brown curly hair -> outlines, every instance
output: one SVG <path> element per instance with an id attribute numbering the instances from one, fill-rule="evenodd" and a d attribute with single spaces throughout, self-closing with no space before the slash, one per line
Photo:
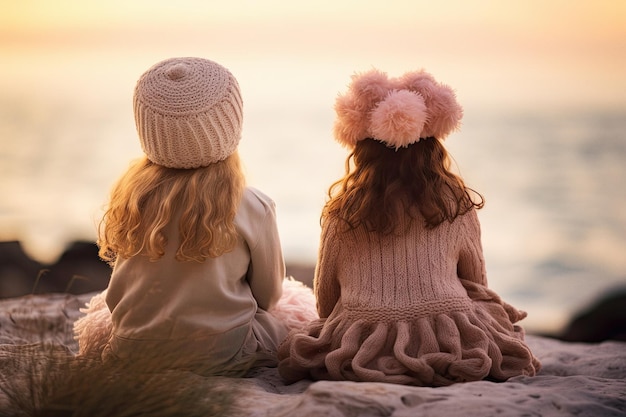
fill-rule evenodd
<path id="1" fill-rule="evenodd" d="M 463 179 L 451 171 L 451 158 L 443 145 L 435 137 L 430 137 L 403 148 L 395 149 L 373 139 L 366 139 L 358 142 L 346 161 L 346 175 L 331 186 L 328 193 L 329 199 L 322 212 L 322 221 L 329 216 L 334 216 L 344 221 L 346 231 L 363 225 L 368 230 L 385 234 L 399 232 L 396 227 L 399 216 L 409 215 L 414 220 L 418 212 L 423 217 L 426 227 L 433 228 L 445 221 L 450 221 L 474 208 L 481 209 L 484 205 L 484 199 L 479 193 L 465 186 Z"/>

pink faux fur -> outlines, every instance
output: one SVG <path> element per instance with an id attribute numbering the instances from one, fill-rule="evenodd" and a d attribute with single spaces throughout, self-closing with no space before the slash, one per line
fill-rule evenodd
<path id="1" fill-rule="evenodd" d="M 368 113 L 357 109 L 357 99 L 350 93 L 343 96 L 338 96 L 335 105 L 335 110 L 337 114 L 337 119 L 340 123 L 336 122 L 334 126 L 334 134 L 336 138 L 341 138 L 340 142 L 351 149 L 358 141 L 367 136 L 368 126 L 368 121 L 366 115 Z"/>
<path id="2" fill-rule="evenodd" d="M 311 288 L 296 280 L 291 277 L 287 277 L 283 282 L 283 293 L 281 298 L 275 307 L 269 312 L 284 323 L 287 327 L 289 331 L 299 329 L 311 321 L 319 318 L 316 306 L 316 300 Z"/>
<path id="3" fill-rule="evenodd" d="M 106 289 L 104 291 L 94 296 L 81 311 L 84 315 L 75 322 L 74 327 L 75 338 L 79 343 L 79 356 L 99 358 L 110 337 L 112 328 L 111 321 L 111 315 L 105 301 L 106 297 Z M 288 276 L 283 282 L 283 294 L 276 307 L 269 312 L 284 323 L 289 331 L 300 328 L 312 320 L 319 318 L 317 313 L 315 299 L 312 289 Z"/>
<path id="4" fill-rule="evenodd" d="M 368 138 L 376 139 L 394 148 L 404 147 L 416 142 L 422 138 L 433 137 L 442 140 L 459 127 L 463 114 L 462 108 L 458 103 L 453 89 L 446 85 L 438 83 L 431 75 L 423 70 L 406 73 L 399 78 L 389 78 L 386 73 L 374 69 L 367 72 L 354 75 L 346 93 L 337 97 L 335 108 L 337 116 L 333 129 L 336 140 L 350 149 L 359 141 Z M 421 104 L 407 94 L 412 94 L 421 98 Z"/>
<path id="5" fill-rule="evenodd" d="M 356 103 L 361 111 L 366 111 L 372 109 L 376 103 L 384 99 L 393 87 L 387 76 L 387 74 L 375 69 L 362 74 L 356 74 L 352 76 L 352 84 L 349 88 L 356 99 Z"/>
<path id="6" fill-rule="evenodd" d="M 102 351 L 109 340 L 112 328 L 110 312 L 106 304 L 106 289 L 104 291 L 96 295 L 87 303 L 86 307 L 79 310 L 85 314 L 74 323 L 74 337 L 79 343 L 79 356 L 87 357 L 100 358 Z"/>
<path id="7" fill-rule="evenodd" d="M 370 130 L 374 138 L 394 138 L 393 143 L 388 144 L 394 148 L 405 147 L 413 143 L 415 138 L 419 138 L 422 131 L 427 120 L 427 109 L 422 96 L 418 93 L 406 90 L 392 90 L 384 100 L 380 101 L 371 113 L 370 120 L 371 121 Z"/>

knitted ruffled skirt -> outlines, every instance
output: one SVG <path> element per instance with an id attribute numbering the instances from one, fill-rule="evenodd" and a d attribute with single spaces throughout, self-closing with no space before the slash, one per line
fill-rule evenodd
<path id="1" fill-rule="evenodd" d="M 504 380 L 517 375 L 533 375 L 540 369 L 540 364 L 523 341 L 524 337 L 523 330 L 514 324 L 526 315 L 502 301 L 496 293 L 483 286 L 467 281 L 462 281 L 469 295 L 466 307 L 415 318 L 375 321 L 362 314 L 354 314 L 339 303 L 328 318 L 315 320 L 304 329 L 292 331 L 279 348 L 279 371 L 282 377 L 290 383 L 303 378 L 382 382 L 421 386 L 443 386 L 455 383 L 485 379 Z"/>

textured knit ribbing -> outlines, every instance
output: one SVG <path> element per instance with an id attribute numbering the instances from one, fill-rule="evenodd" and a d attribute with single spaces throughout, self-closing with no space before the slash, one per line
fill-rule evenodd
<path id="1" fill-rule="evenodd" d="M 443 262 L 453 253 L 460 253 L 462 249 L 475 254 L 480 252 L 479 244 L 468 235 L 469 229 L 444 223 L 435 231 L 420 227 L 409 227 L 408 221 L 402 227 L 404 234 L 401 239 L 394 235 L 381 235 L 367 232 L 363 229 L 354 230 L 352 237 L 339 238 L 344 253 L 352 253 L 355 257 L 354 263 L 348 260 L 340 265 L 338 279 L 341 283 L 343 307 L 354 315 L 365 314 L 370 321 L 376 317 L 381 321 L 392 319 L 425 317 L 432 313 L 434 309 L 444 311 L 468 311 L 470 303 L 459 280 L 447 280 L 442 277 L 456 276 L 456 264 L 452 262 Z M 413 248 L 428 248 L 418 252 Z M 472 273 L 477 271 L 475 264 Z M 468 279 L 479 279 L 472 276 Z"/>
<path id="2" fill-rule="evenodd" d="M 242 109 L 243 105 L 238 84 L 234 77 L 227 69 L 216 63 L 205 59 L 195 58 L 173 58 L 158 63 L 142 75 L 135 88 L 134 101 L 135 121 L 143 150 L 152 162 L 171 168 L 196 168 L 223 160 L 234 152 L 240 140 L 243 120 Z"/>
<path id="3" fill-rule="evenodd" d="M 343 233 L 337 231 L 339 223 L 336 219 L 328 219 L 323 223 L 315 285 L 320 319 L 300 331 L 291 333 L 279 349 L 279 372 L 288 382 L 303 378 L 386 382 L 403 384 L 437 386 L 489 377 L 502 380 L 518 375 L 533 375 L 541 366 L 523 341 L 523 330 L 513 324 L 526 315 L 505 303 L 487 285 L 480 238 L 480 228 L 476 212 L 473 210 L 451 222 L 445 222 L 433 229 L 426 229 L 419 219 L 401 224 L 401 234 L 382 235 L 359 228 Z"/>

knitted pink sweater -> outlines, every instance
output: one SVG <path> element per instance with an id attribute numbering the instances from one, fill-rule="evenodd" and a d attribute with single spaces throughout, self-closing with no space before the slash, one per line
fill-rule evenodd
<path id="1" fill-rule="evenodd" d="M 290 382 L 303 378 L 386 382 L 426 386 L 437 386 L 486 378 L 504 380 L 516 375 L 534 375 L 540 365 L 523 341 L 523 330 L 513 324 L 526 315 L 502 301 L 494 292 L 488 289 L 480 239 L 480 227 L 476 212 L 472 210 L 451 223 L 445 222 L 434 229 L 426 229 L 419 220 L 402 224 L 403 235 L 383 235 L 367 232 L 361 227 L 346 233 L 337 233 L 337 219 L 328 219 L 323 226 L 319 258 L 316 272 L 315 287 L 320 318 L 301 330 L 291 333 L 279 348 L 279 373 Z"/>

